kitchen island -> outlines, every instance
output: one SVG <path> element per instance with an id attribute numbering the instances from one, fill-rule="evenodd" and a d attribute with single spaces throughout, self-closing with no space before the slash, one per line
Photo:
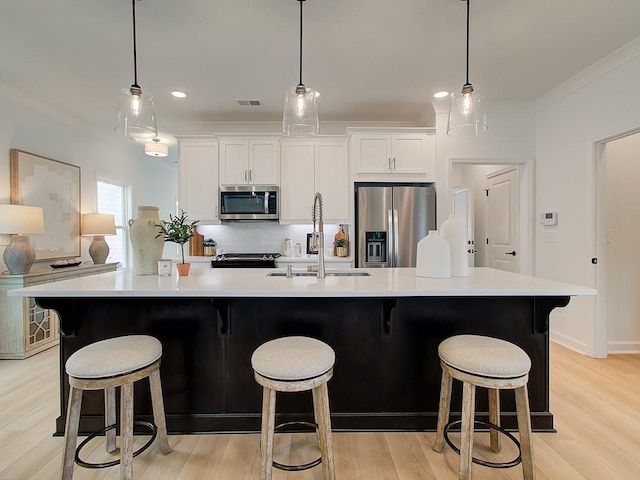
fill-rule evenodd
<path id="1" fill-rule="evenodd" d="M 136 276 L 131 269 L 10 291 L 10 295 L 35 297 L 42 307 L 54 309 L 60 314 L 61 414 L 57 421 L 57 434 L 63 433 L 68 387 L 63 366 L 67 358 L 81 347 L 104 338 L 129 334 L 151 334 L 163 343 L 161 374 L 169 432 L 258 431 L 260 427 L 261 389 L 254 381 L 250 361 L 252 351 L 265 341 L 284 335 L 309 335 L 330 344 L 336 352 L 334 376 L 329 385 L 333 429 L 371 430 L 435 430 L 441 372 L 436 348 L 443 339 L 461 333 L 488 335 L 508 340 L 522 347 L 532 359 L 529 388 L 533 427 L 537 431 L 553 431 L 553 417 L 549 409 L 549 315 L 554 308 L 567 305 L 571 296 L 596 294 L 593 289 L 485 268 L 470 269 L 469 277 L 445 279 L 417 278 L 413 268 L 340 270 L 343 275 L 324 278 L 272 276 L 269 269 L 194 269 L 189 277 Z M 301 394 L 281 394 L 278 399 L 279 420 L 311 420 L 311 395 Z M 81 431 L 87 432 L 101 429 L 103 408 L 101 392 L 87 392 L 83 401 Z M 148 387 L 142 382 L 136 384 L 136 414 L 151 417 Z M 505 427 L 516 426 L 514 394 L 504 390 L 501 399 Z M 452 415 L 460 411 L 461 391 L 454 385 Z M 477 411 L 487 413 L 486 396 L 479 392 Z M 345 275 L 365 272 L 368 276 Z"/>

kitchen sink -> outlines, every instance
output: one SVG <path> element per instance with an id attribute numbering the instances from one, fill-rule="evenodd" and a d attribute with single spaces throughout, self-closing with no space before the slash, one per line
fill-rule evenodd
<path id="1" fill-rule="evenodd" d="M 364 271 L 334 271 L 330 272 L 325 272 L 325 277 L 336 277 L 334 276 L 343 277 L 360 277 L 371 276 L 370 272 Z M 295 271 L 291 273 L 293 277 L 317 277 L 317 272 L 303 271 Z M 285 271 L 275 270 L 277 271 L 270 271 L 266 276 L 279 277 L 287 277 L 287 272 Z"/>

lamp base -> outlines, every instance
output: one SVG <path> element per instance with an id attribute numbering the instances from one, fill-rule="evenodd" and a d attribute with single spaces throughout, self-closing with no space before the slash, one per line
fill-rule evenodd
<path id="1" fill-rule="evenodd" d="M 110 250 L 108 245 L 105 240 L 104 235 L 94 235 L 93 240 L 89 248 L 89 254 L 93 260 L 94 264 L 105 264 L 107 258 Z"/>
<path id="2" fill-rule="evenodd" d="M 36 255 L 35 249 L 29 241 L 29 237 L 24 235 L 11 235 L 11 243 L 4 249 L 3 259 L 11 275 L 25 274 L 29 272 L 32 265 L 35 259 Z"/>

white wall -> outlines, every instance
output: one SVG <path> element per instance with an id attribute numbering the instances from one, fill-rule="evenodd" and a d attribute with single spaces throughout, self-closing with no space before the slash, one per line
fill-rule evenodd
<path id="1" fill-rule="evenodd" d="M 96 179 L 99 175 L 131 186 L 131 197 L 134 217 L 137 205 L 155 205 L 159 207 L 161 218 L 167 218 L 169 212 L 174 212 L 177 195 L 177 169 L 173 158 L 157 159 L 144 155 L 142 146 L 116 136 L 112 131 L 108 131 L 102 136 L 96 135 L 69 119 L 12 91 L 0 86 L 0 171 L 0 203 L 10 203 L 10 171 L 9 150 L 15 148 L 79 166 L 81 170 L 81 213 L 94 212 L 96 207 Z M 82 238 L 81 255 L 85 261 L 89 261 L 88 248 L 91 239 Z M 0 237 L 0 254 L 10 239 L 4 235 Z M 0 263 L 0 269 L 5 270 L 5 263 Z M 114 96 L 114 113 L 117 100 Z"/>
<path id="2" fill-rule="evenodd" d="M 640 127 L 640 104 L 634 91 L 640 82 L 640 41 L 636 41 L 550 94 L 540 102 L 541 106 L 536 118 L 536 208 L 538 213 L 547 210 L 558 210 L 558 221 L 556 243 L 544 242 L 543 227 L 536 221 L 536 272 L 539 276 L 593 287 L 597 287 L 596 276 L 598 266 L 592 265 L 591 258 L 597 256 L 597 245 L 595 241 L 595 187 L 597 179 L 594 173 L 595 163 L 595 143 Z M 552 314 L 551 328 L 552 338 L 589 355 L 600 356 L 607 354 L 597 348 L 597 338 L 606 339 L 606 332 L 599 331 L 601 326 L 595 321 L 596 298 L 573 298 L 568 308 L 554 310 Z"/>

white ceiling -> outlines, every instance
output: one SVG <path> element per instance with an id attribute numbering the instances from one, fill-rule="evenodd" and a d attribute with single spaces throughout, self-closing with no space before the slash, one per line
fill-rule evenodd
<path id="1" fill-rule="evenodd" d="M 155 97 L 158 125 L 162 138 L 181 133 L 206 131 L 210 122 L 280 122 L 285 90 L 298 83 L 299 2 L 295 0 L 146 0 L 137 3 L 138 53 L 138 84 Z M 307 0 L 304 5 L 304 84 L 320 92 L 319 113 L 321 122 L 367 121 L 424 124 L 432 118 L 431 95 L 438 90 L 460 89 L 465 79 L 465 28 L 466 2 L 458 0 Z M 133 83 L 131 0 L 5 0 L 0 7 L 0 82 L 96 129 L 111 132 L 119 90 Z M 472 0 L 470 80 L 487 101 L 528 101 L 536 99 L 640 35 L 640 0 Z M 239 107 L 234 101 L 238 99 L 261 99 L 262 107 Z M 190 93 L 186 100 L 175 100 L 168 92 L 178 88 Z"/>

